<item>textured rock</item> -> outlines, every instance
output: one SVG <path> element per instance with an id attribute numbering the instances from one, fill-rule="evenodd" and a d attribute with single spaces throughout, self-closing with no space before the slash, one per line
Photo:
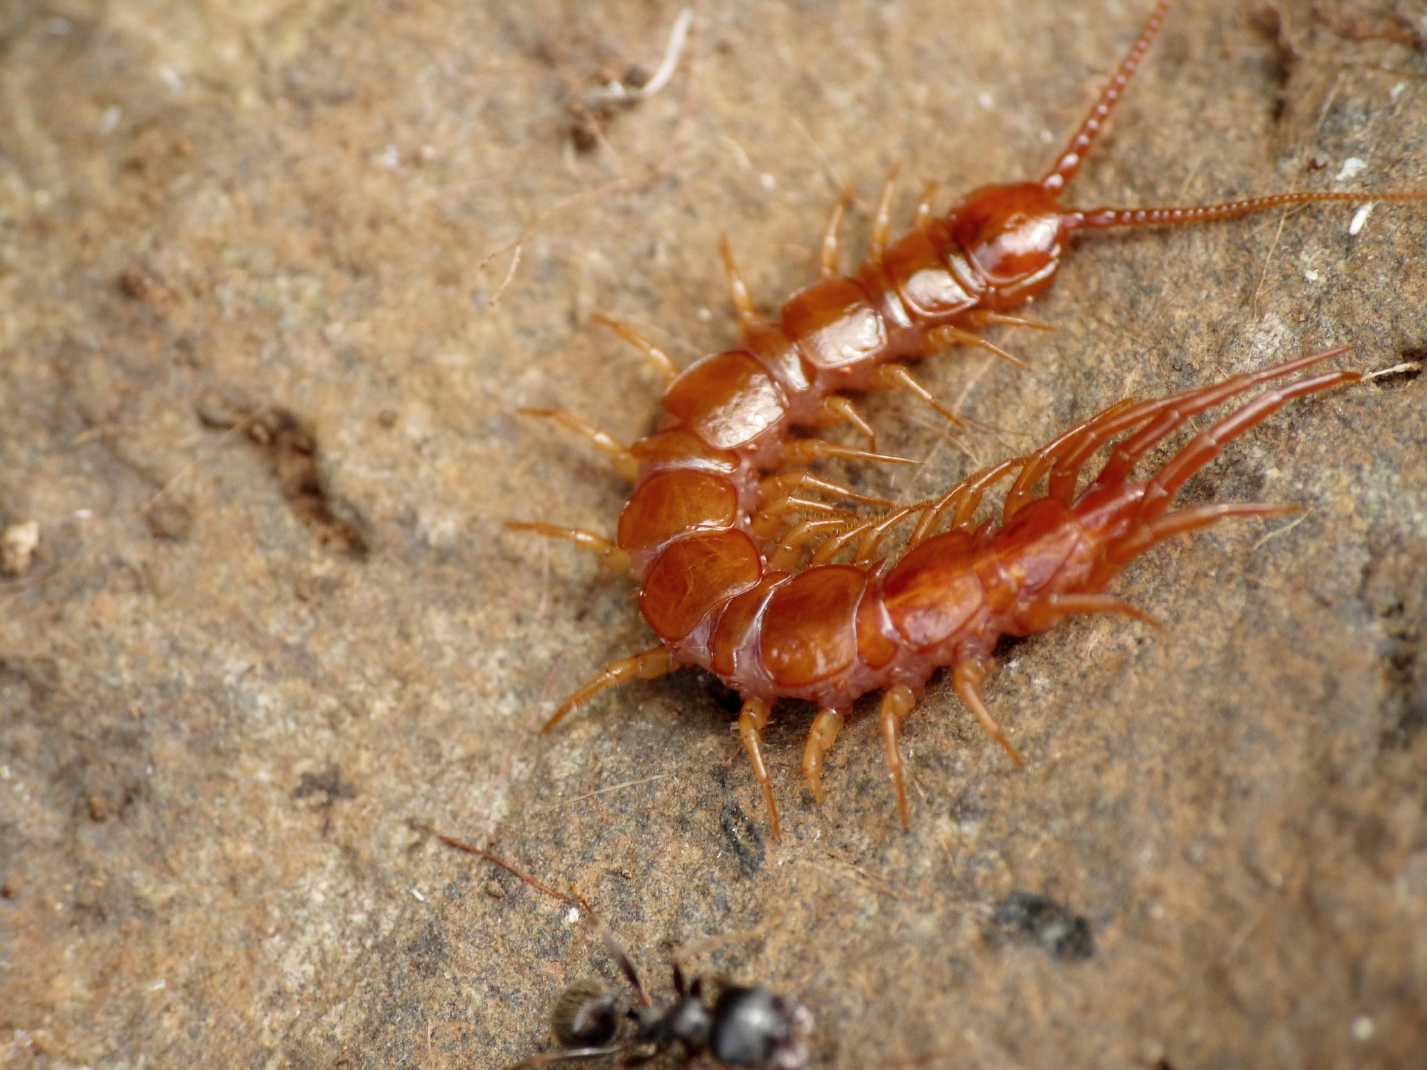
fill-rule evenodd
<path id="1" fill-rule="evenodd" d="M 833 753 L 820 809 L 797 784 L 804 711 L 782 710 L 768 737 L 788 838 L 773 846 L 720 689 L 691 672 L 608 695 L 548 738 L 533 733 L 550 704 L 610 658 L 649 644 L 626 591 L 579 553 L 502 531 L 510 515 L 611 530 L 622 487 L 569 439 L 514 418 L 517 405 L 566 405 L 631 438 L 651 426 L 658 388 L 640 360 L 587 320 L 598 309 L 633 321 L 684 361 L 733 337 L 714 245 L 726 229 L 757 295 L 771 302 L 805 283 L 824 216 L 840 184 L 855 185 L 861 232 L 886 166 L 955 188 L 1039 173 L 1137 28 L 1145 3 L 707 3 L 676 78 L 646 101 L 591 118 L 570 109 L 594 85 L 655 68 L 678 9 L 670 4 L 71 3 L 0 7 L 0 529 L 33 520 L 43 534 L 27 571 L 0 579 L 0 1064 L 15 1066 L 501 1067 L 544 1044 L 546 1012 L 565 981 L 612 965 L 568 907 L 412 831 L 411 818 L 486 842 L 551 882 L 578 884 L 660 985 L 676 944 L 693 966 L 794 992 L 817 1013 L 816 1064 L 986 1066 L 1401 1066 L 1417 1055 L 1427 1020 L 1427 647 L 1427 378 L 1400 376 L 1296 405 L 1229 450 L 1187 496 L 1302 501 L 1301 522 L 1228 526 L 1150 554 L 1116 589 L 1172 626 L 1163 636 L 1121 620 L 1083 620 L 1007 649 L 987 696 L 1029 761 L 1017 772 L 939 683 L 907 726 L 915 828 L 899 831 L 873 722 L 858 718 Z M 997 338 L 1034 363 L 1024 376 L 961 353 L 928 363 L 923 381 L 1006 431 L 977 450 L 1023 449 L 1126 393 L 1157 394 L 1342 341 L 1370 368 L 1427 350 L 1427 212 L 1379 206 L 1354 237 L 1351 208 L 1315 209 L 1193 232 L 1086 241 L 1036 312 L 1058 332 Z M 1290 186 L 1413 186 L 1427 173 L 1427 23 L 1407 0 L 1296 1 L 1178 10 L 1075 192 L 1082 204 L 1202 201 Z M 886 449 L 929 458 L 915 473 L 851 473 L 905 499 L 951 484 L 967 467 L 935 414 L 883 397 L 867 403 Z M 998 906 L 1019 891 L 1064 903 L 1094 932 L 1094 957 L 1072 963 L 987 933 Z"/>

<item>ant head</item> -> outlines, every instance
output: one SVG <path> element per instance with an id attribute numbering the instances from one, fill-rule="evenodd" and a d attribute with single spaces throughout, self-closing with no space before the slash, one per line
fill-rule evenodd
<path id="1" fill-rule="evenodd" d="M 730 1066 L 764 1070 L 802 1070 L 807 1064 L 807 1040 L 813 1025 L 811 1012 L 797 1002 L 777 995 L 762 987 L 734 987 L 723 988 L 713 1008 L 712 1032 L 709 1049 L 714 1058 Z"/>
<path id="2" fill-rule="evenodd" d="M 561 1046 L 568 1048 L 580 1048 L 609 1045 L 617 1038 L 622 1023 L 628 1016 L 628 1009 L 618 997 L 603 989 L 596 981 L 580 981 L 566 988 L 559 997 L 552 1012 L 551 1020 L 552 1032 Z"/>
<path id="3" fill-rule="evenodd" d="M 1056 194 L 1037 182 L 983 187 L 969 194 L 952 212 L 949 218 L 957 242 L 966 256 L 1008 306 L 1022 303 L 1049 283 L 1058 266 L 1063 236 L 1062 221 Z"/>

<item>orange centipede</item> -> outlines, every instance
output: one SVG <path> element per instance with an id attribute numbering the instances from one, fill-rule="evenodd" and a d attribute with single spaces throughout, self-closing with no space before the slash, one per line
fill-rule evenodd
<path id="1" fill-rule="evenodd" d="M 1278 514 L 1289 507 L 1250 503 L 1167 511 L 1179 486 L 1227 442 L 1294 397 L 1359 378 L 1355 372 L 1324 373 L 1277 389 L 1236 411 L 1193 440 L 1149 481 L 1133 482 L 1133 462 L 1193 413 L 1331 355 L 1308 357 L 1161 400 L 1116 405 L 1043 448 L 973 475 L 944 496 L 864 520 L 808 492 L 891 507 L 889 503 L 809 474 L 803 466 L 827 457 L 909 463 L 876 452 L 875 435 L 841 391 L 896 388 L 917 394 L 957 424 L 965 423 L 918 384 L 903 364 L 951 345 L 977 345 L 1015 363 L 1016 359 L 975 332 L 988 325 L 1043 326 L 1009 313 L 1049 287 L 1071 238 L 1086 231 L 1202 224 L 1308 202 L 1427 201 L 1427 193 L 1288 192 L 1197 207 L 1065 209 L 1059 203 L 1158 32 L 1173 0 L 1161 0 L 1047 175 L 1037 181 L 982 187 L 938 217 L 924 194 L 913 231 L 893 242 L 889 235 L 894 172 L 882 189 L 867 260 L 851 275 L 838 275 L 839 231 L 847 199 L 837 202 L 822 241 L 821 280 L 787 300 L 774 320 L 759 316 L 724 241 L 722 254 L 741 334 L 739 347 L 703 358 L 680 373 L 668 356 L 625 324 L 597 316 L 670 375 L 658 431 L 628 446 L 565 410 L 522 410 L 552 420 L 585 437 L 635 483 L 614 539 L 540 522 L 510 522 L 509 527 L 575 542 L 637 580 L 641 613 L 660 641 L 652 650 L 612 662 L 562 703 L 545 724 L 546 731 L 598 692 L 633 679 L 654 679 L 684 665 L 708 669 L 742 696 L 738 732 L 764 794 L 775 839 L 781 828 L 759 741 L 777 698 L 811 699 L 818 707 L 804 752 L 803 771 L 815 798 L 822 799 L 822 761 L 856 698 L 882 689 L 881 723 L 901 820 L 909 822 L 897 742 L 901 724 L 935 669 L 950 667 L 957 695 L 1018 765 L 1021 759 L 983 704 L 979 691 L 996 637 L 1041 631 L 1069 613 L 1137 612 L 1102 592 L 1122 567 L 1162 538 L 1229 516 Z M 868 435 L 868 450 L 854 449 L 789 431 L 847 421 Z M 975 512 L 988 486 L 1016 474 L 998 526 L 974 524 Z M 1128 435 L 1086 490 L 1076 493 L 1076 477 L 1095 450 L 1121 432 Z M 878 557 L 886 532 L 913 515 L 920 518 L 899 561 Z M 845 550 L 853 563 L 832 563 Z"/>

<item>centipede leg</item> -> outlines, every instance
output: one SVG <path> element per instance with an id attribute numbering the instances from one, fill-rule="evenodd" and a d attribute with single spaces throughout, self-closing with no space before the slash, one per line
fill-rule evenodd
<path id="1" fill-rule="evenodd" d="M 570 542 L 601 557 L 607 566 L 618 573 L 628 571 L 630 567 L 629 557 L 618 545 L 594 533 L 581 529 L 565 528 L 541 522 L 521 521 L 505 521 L 505 527 L 510 530 L 533 533 L 546 537 Z"/>
<path id="2" fill-rule="evenodd" d="M 882 188 L 874 221 L 869 249 L 869 259 L 876 261 L 880 260 L 890 239 L 892 205 L 897 181 L 901 167 L 900 163 L 896 163 L 889 169 Z"/>
<path id="3" fill-rule="evenodd" d="M 1061 593 L 1048 596 L 1025 616 L 1030 630 L 1037 631 L 1046 630 L 1056 622 L 1069 615 L 1096 614 L 1111 614 L 1127 616 L 1162 631 L 1163 626 L 1157 619 L 1129 603 L 1110 595 L 1094 593 Z"/>
<path id="4" fill-rule="evenodd" d="M 878 368 L 875 377 L 876 385 L 888 390 L 900 390 L 912 394 L 930 406 L 954 426 L 964 429 L 972 425 L 972 421 L 956 413 L 940 401 L 914 378 L 904 365 L 898 364 L 885 364 Z"/>
<path id="5" fill-rule="evenodd" d="M 1023 328 L 1046 332 L 1053 332 L 1057 329 L 1054 325 L 1024 317 L 986 310 L 974 310 L 966 314 L 965 321 L 969 326 L 993 325 Z"/>
<path id="6" fill-rule="evenodd" d="M 761 738 L 771 714 L 771 706 L 766 701 L 750 698 L 745 701 L 740 712 L 737 728 L 740 739 L 753 767 L 755 777 L 760 787 L 769 813 L 772 838 L 776 841 L 781 840 L 781 827 L 776 803 L 761 751 Z"/>
<path id="7" fill-rule="evenodd" d="M 1031 365 L 981 336 L 954 326 L 949 325 L 932 329 L 927 335 L 927 347 L 932 350 L 947 348 L 953 345 L 965 345 L 986 350 L 1000 359 L 1009 363 L 1021 370 L 1028 370 Z"/>
<path id="8" fill-rule="evenodd" d="M 844 713 L 832 707 L 824 707 L 818 711 L 810 728 L 803 753 L 802 770 L 805 781 L 816 802 L 820 804 L 824 801 L 822 778 L 825 756 L 835 742 L 844 724 Z"/>
<path id="9" fill-rule="evenodd" d="M 608 328 L 626 342 L 641 352 L 649 362 L 666 380 L 671 381 L 679 375 L 678 368 L 671 357 L 627 324 L 601 313 L 596 313 L 591 316 L 592 321 Z"/>
<path id="10" fill-rule="evenodd" d="M 741 328 L 746 329 L 753 327 L 762 321 L 756 310 L 748 288 L 737 267 L 729 240 L 725 234 L 720 240 L 720 253 L 737 319 Z"/>
<path id="11" fill-rule="evenodd" d="M 843 190 L 834 204 L 825 228 L 820 248 L 819 267 L 819 277 L 826 280 L 833 277 L 838 273 L 841 239 L 841 228 L 851 196 L 849 191 Z"/>
<path id="12" fill-rule="evenodd" d="M 848 399 L 839 395 L 831 395 L 826 398 L 821 407 L 821 418 L 829 423 L 844 422 L 850 423 L 866 437 L 869 451 L 876 452 L 876 434 L 872 427 Z"/>
<path id="13" fill-rule="evenodd" d="M 1302 506 L 1291 504 L 1240 502 L 1229 502 L 1196 507 L 1168 514 L 1138 528 L 1124 540 L 1111 549 L 1109 561 L 1117 565 L 1172 537 L 1200 529 L 1229 518 L 1291 515 L 1302 511 Z"/>
<path id="14" fill-rule="evenodd" d="M 989 671 L 991 664 L 988 659 L 976 658 L 971 660 L 958 663 L 953 672 L 953 688 L 960 699 L 972 712 L 985 731 L 1002 747 L 1015 765 L 1019 767 L 1024 765 L 1024 761 L 1001 727 L 988 711 L 980 693 L 980 687 Z"/>
<path id="15" fill-rule="evenodd" d="M 925 187 L 915 209 L 915 219 L 917 227 L 923 227 L 932 219 L 933 203 L 941 187 L 941 182 L 932 179 Z"/>
<path id="16" fill-rule="evenodd" d="M 916 703 L 916 694 L 906 685 L 898 685 L 885 692 L 879 711 L 879 719 L 884 742 L 885 755 L 889 776 L 894 786 L 900 820 L 904 830 L 910 830 L 910 816 L 904 781 L 904 767 L 899 745 L 899 736 L 901 725 Z"/>
<path id="17" fill-rule="evenodd" d="M 519 415 L 549 420 L 558 424 L 586 439 L 593 447 L 610 458 L 619 472 L 627 478 L 633 480 L 637 474 L 638 462 L 628 448 L 612 436 L 569 411 L 556 409 L 530 408 L 517 409 Z"/>
<path id="18" fill-rule="evenodd" d="M 549 732 L 570 712 L 604 690 L 639 679 L 650 680 L 669 674 L 679 667 L 672 653 L 662 646 L 608 663 L 598 674 L 568 697 L 542 726 L 541 732 Z"/>

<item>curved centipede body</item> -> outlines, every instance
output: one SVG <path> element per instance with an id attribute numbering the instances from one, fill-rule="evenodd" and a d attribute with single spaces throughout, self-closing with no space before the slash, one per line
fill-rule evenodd
<path id="1" fill-rule="evenodd" d="M 1258 504 L 1166 513 L 1176 489 L 1213 454 L 1180 453 L 1158 477 L 1139 484 L 1129 478 L 1132 461 L 1186 418 L 1184 408 L 1307 365 L 1300 361 L 1164 401 L 1117 406 L 1035 453 L 1003 463 L 960 485 L 939 502 L 921 503 L 865 522 L 813 494 L 890 505 L 807 473 L 806 464 L 827 457 L 903 462 L 878 453 L 872 432 L 841 392 L 899 388 L 920 395 L 955 423 L 964 422 L 920 388 L 903 364 L 953 344 L 977 345 L 1016 360 L 976 333 L 987 325 L 1039 326 L 1010 313 L 1050 285 L 1071 239 L 1083 231 L 1215 222 L 1291 204 L 1325 201 L 1427 201 L 1427 193 L 1284 193 L 1194 208 L 1064 209 L 1059 202 L 1160 28 L 1172 0 L 1159 0 L 1139 36 L 1048 173 L 1038 181 L 983 187 L 938 218 L 924 197 L 912 232 L 890 241 L 891 180 L 883 189 L 867 260 L 851 275 L 837 274 L 841 201 L 824 233 L 820 281 L 788 300 L 773 318 L 760 317 L 724 243 L 724 262 L 741 330 L 739 347 L 704 358 L 678 374 L 668 356 L 622 323 L 603 321 L 670 375 L 659 431 L 627 447 L 567 411 L 530 409 L 583 435 L 636 483 L 613 539 L 538 522 L 510 526 L 576 542 L 635 576 L 641 611 L 661 646 L 611 664 L 558 707 L 545 728 L 606 687 L 692 665 L 713 671 L 745 699 L 738 729 L 766 799 L 775 836 L 780 824 L 758 742 L 775 699 L 796 697 L 819 704 L 804 755 L 804 773 L 820 799 L 822 760 L 856 697 L 885 689 L 881 721 L 902 821 L 909 819 L 896 743 L 898 728 L 933 670 L 950 666 L 956 692 L 1016 762 L 1020 758 L 982 705 L 978 689 L 997 635 L 1037 632 L 1070 612 L 1130 611 L 1102 593 L 1119 568 L 1158 539 L 1227 516 L 1282 511 Z M 1214 449 L 1292 397 L 1353 378 L 1344 371 L 1279 389 L 1216 425 Z M 1131 435 L 1084 494 L 1075 493 L 1075 476 L 1095 448 L 1122 431 Z M 1000 527 L 973 526 L 974 512 L 988 486 L 1015 473 Z M 838 421 L 852 422 L 869 437 L 866 451 L 789 433 Z M 907 554 L 893 564 L 879 560 L 879 545 L 892 524 L 919 516 Z M 1049 475 L 1047 493 L 1032 497 L 1037 479 Z M 825 540 L 805 568 L 802 559 L 819 537 Z M 853 553 L 852 564 L 831 563 L 843 550 Z M 951 530 L 934 533 L 950 511 Z"/>

